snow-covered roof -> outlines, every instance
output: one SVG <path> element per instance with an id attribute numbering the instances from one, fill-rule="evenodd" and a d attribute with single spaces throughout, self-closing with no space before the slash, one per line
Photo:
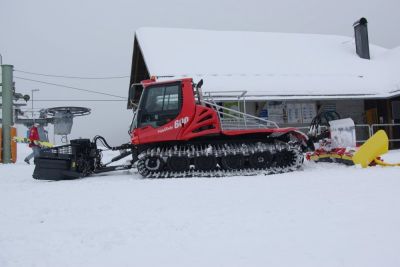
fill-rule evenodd
<path id="1" fill-rule="evenodd" d="M 260 99 L 297 99 L 304 98 L 308 99 L 345 98 L 386 98 L 400 94 L 400 47 L 390 50 L 370 44 L 371 60 L 363 59 L 356 55 L 354 39 L 349 37 L 330 35 L 281 33 L 220 31 L 164 28 L 141 28 L 136 31 L 136 38 L 150 76 L 192 77 L 194 81 L 204 79 L 203 91 L 208 92 L 247 91 L 247 98 Z"/>

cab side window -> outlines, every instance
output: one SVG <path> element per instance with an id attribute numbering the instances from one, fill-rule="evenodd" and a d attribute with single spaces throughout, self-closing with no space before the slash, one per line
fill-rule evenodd
<path id="1" fill-rule="evenodd" d="M 174 119 L 179 115 L 181 108 L 181 87 L 180 83 L 178 84 L 173 84 L 158 86 L 150 87 L 145 90 L 144 98 L 142 107 L 140 111 L 140 123 L 139 127 L 150 125 L 154 127 L 158 127 L 163 125 Z"/>

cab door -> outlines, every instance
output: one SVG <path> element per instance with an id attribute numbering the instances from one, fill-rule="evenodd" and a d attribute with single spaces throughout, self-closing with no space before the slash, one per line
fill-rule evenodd
<path id="1" fill-rule="evenodd" d="M 137 127 L 134 133 L 139 139 L 140 144 L 168 141 L 176 140 L 177 135 L 179 132 L 180 128 L 176 126 L 175 120 L 181 112 L 182 106 L 182 89 L 181 82 L 172 82 L 174 83 L 158 84 L 149 86 L 145 88 L 142 98 L 140 102 L 137 117 Z"/>

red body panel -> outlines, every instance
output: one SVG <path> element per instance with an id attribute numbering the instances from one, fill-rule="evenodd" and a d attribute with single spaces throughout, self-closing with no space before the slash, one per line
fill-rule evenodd
<path id="1" fill-rule="evenodd" d="M 192 120 L 190 120 L 188 124 L 183 127 L 180 135 L 179 136 L 178 140 L 189 140 L 196 137 L 213 134 L 219 134 L 221 131 L 219 120 L 217 114 L 213 109 L 199 105 L 195 105 L 195 113 Z"/>
<path id="2" fill-rule="evenodd" d="M 222 131 L 222 134 L 230 136 L 246 134 L 263 133 L 267 133 L 272 134 L 274 133 L 279 134 L 283 134 L 298 130 L 295 128 L 263 128 L 259 129 L 253 129 L 233 130 L 228 130 Z"/>
<path id="3" fill-rule="evenodd" d="M 186 78 L 178 81 L 181 81 L 182 95 L 182 103 L 181 110 L 178 116 L 162 126 L 155 128 L 149 125 L 134 130 L 132 134 L 132 143 L 137 144 L 144 144 L 171 141 L 186 141 L 197 137 L 209 135 L 222 135 L 231 136 L 261 133 L 271 134 L 278 136 L 290 132 L 296 131 L 296 128 L 272 128 L 229 130 L 222 131 L 217 112 L 212 108 L 198 104 L 196 104 L 193 88 L 193 83 L 191 78 Z M 147 80 L 142 82 L 145 91 L 147 86 L 155 84 L 154 80 Z M 177 82 L 176 81 L 168 81 L 167 83 Z"/>

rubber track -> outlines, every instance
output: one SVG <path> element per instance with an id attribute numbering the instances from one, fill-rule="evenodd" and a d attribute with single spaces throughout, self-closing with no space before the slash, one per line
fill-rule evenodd
<path id="1" fill-rule="evenodd" d="M 238 176 L 265 175 L 284 173 L 298 170 L 302 165 L 304 157 L 299 146 L 295 145 L 290 145 L 286 143 L 268 144 L 260 142 L 256 144 L 244 144 L 205 145 L 199 146 L 192 145 L 190 146 L 179 146 L 149 149 L 138 155 L 139 159 L 137 165 L 138 170 L 141 175 L 146 178 L 172 178 L 195 177 L 215 177 Z M 164 159 L 172 156 L 192 158 L 202 156 L 209 156 L 220 157 L 232 155 L 239 155 L 246 157 L 259 152 L 269 152 L 273 155 L 277 152 L 283 150 L 292 151 L 295 157 L 291 165 L 284 167 L 271 166 L 270 168 L 263 169 L 245 168 L 237 170 L 233 170 L 217 169 L 208 171 L 204 171 L 191 169 L 187 171 L 177 172 L 168 170 L 162 171 L 151 171 L 146 168 L 144 163 L 147 157 L 159 156 Z"/>

